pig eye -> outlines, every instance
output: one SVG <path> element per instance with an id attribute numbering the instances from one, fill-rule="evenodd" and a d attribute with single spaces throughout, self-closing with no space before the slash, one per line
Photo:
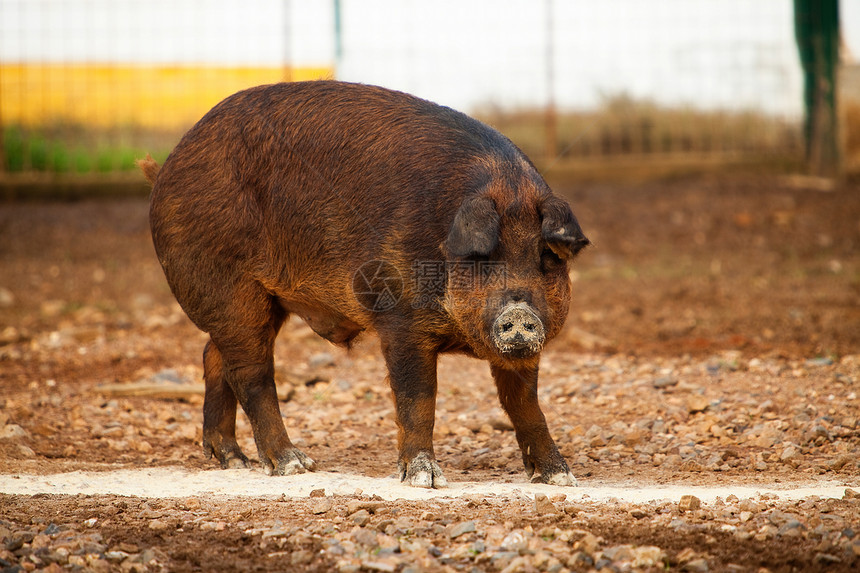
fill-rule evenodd
<path id="1" fill-rule="evenodd" d="M 541 260 L 542 270 L 545 272 L 556 270 L 564 266 L 564 261 L 554 252 L 549 248 L 544 248 L 541 254 Z"/>

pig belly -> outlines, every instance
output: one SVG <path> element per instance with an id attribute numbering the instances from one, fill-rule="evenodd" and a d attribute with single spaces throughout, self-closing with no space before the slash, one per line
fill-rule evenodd
<path id="1" fill-rule="evenodd" d="M 288 313 L 297 315 L 318 335 L 335 344 L 344 345 L 349 345 L 365 328 L 358 324 L 341 313 L 321 305 L 314 305 L 281 299 L 281 304 Z"/>

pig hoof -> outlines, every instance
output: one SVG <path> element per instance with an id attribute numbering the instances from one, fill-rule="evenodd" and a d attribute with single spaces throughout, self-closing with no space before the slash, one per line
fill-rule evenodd
<path id="1" fill-rule="evenodd" d="M 549 485 L 564 486 L 577 486 L 577 479 L 568 471 L 561 471 L 563 472 L 552 473 L 546 476 L 539 475 L 532 478 L 532 483 L 544 483 Z"/>
<path id="2" fill-rule="evenodd" d="M 313 471 L 317 468 L 315 462 L 309 457 L 298 449 L 293 448 L 289 450 L 278 459 L 276 464 L 268 465 L 267 463 L 266 473 L 270 475 L 278 475 L 283 476 L 304 473 L 308 471 Z"/>
<path id="3" fill-rule="evenodd" d="M 411 460 L 408 464 L 400 463 L 400 473 L 401 481 L 407 483 L 413 487 L 430 488 L 446 488 L 448 484 L 437 462 L 426 452 L 421 452 Z"/>
<path id="4" fill-rule="evenodd" d="M 205 448 L 206 458 L 210 459 L 214 456 L 218 461 L 222 469 L 242 469 L 251 467 L 248 459 L 236 445 L 234 448 L 223 448 L 219 451 L 216 451 L 215 448 L 207 444 Z"/>
<path id="5" fill-rule="evenodd" d="M 221 462 L 222 469 L 244 469 L 250 467 L 248 459 L 243 455 L 240 457 L 231 457 L 227 458 Z"/>

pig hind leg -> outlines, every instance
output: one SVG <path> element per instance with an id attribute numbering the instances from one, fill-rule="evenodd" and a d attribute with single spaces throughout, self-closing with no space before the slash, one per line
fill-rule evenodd
<path id="1" fill-rule="evenodd" d="M 268 474 L 289 475 L 315 469 L 314 461 L 296 448 L 289 439 L 281 417 L 274 378 L 274 363 L 273 354 L 275 338 L 287 314 L 258 283 L 241 283 L 235 288 L 228 302 L 219 306 L 219 316 L 212 319 L 207 330 L 212 338 L 209 354 L 216 348 L 221 360 L 220 377 L 207 378 L 207 390 L 204 405 L 204 436 L 209 436 L 208 442 L 216 455 L 223 466 L 244 458 L 235 442 L 235 403 L 241 404 L 251 424 L 261 463 Z M 211 412 L 210 425 L 206 424 L 206 411 Z"/>
<path id="2" fill-rule="evenodd" d="M 237 399 L 224 376 L 223 362 L 220 351 L 210 339 L 204 350 L 204 372 L 205 386 L 203 436 L 203 446 L 207 458 L 216 457 L 223 469 L 249 467 L 248 458 L 243 454 L 236 441 L 235 430 Z"/>

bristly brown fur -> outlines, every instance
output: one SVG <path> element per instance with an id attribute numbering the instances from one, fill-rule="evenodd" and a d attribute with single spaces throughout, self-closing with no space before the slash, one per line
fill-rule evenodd
<path id="1" fill-rule="evenodd" d="M 379 334 L 395 402 L 401 476 L 411 484 L 429 487 L 445 483 L 433 453 L 437 356 L 442 352 L 464 352 L 490 361 L 501 402 L 514 424 L 527 467 L 539 480 L 565 484 L 574 481 L 548 430 L 537 400 L 538 354 L 505 355 L 494 341 L 493 326 L 507 304 L 527 304 L 549 340 L 558 333 L 566 317 L 571 296 L 567 263 L 587 242 L 568 204 L 553 194 L 529 160 L 503 135 L 466 115 L 406 94 L 372 86 L 329 81 L 274 84 L 238 92 L 217 105 L 185 135 L 161 168 L 148 156 L 137 163 L 152 185 L 150 220 L 154 246 L 172 291 L 192 321 L 211 336 L 205 352 L 204 448 L 226 468 L 248 464 L 234 437 L 237 402 L 250 418 L 261 462 L 271 473 L 286 474 L 314 469 L 315 463 L 292 445 L 281 419 L 274 383 L 273 344 L 289 313 L 299 315 L 322 338 L 346 346 L 364 330 Z M 354 285 L 358 271 L 372 262 L 384 262 L 387 276 L 371 275 L 377 286 L 395 287 L 393 305 L 371 309 Z M 479 264 L 491 264 L 503 269 L 503 280 L 484 280 Z M 439 270 L 438 277 L 415 276 L 422 263 Z"/>

